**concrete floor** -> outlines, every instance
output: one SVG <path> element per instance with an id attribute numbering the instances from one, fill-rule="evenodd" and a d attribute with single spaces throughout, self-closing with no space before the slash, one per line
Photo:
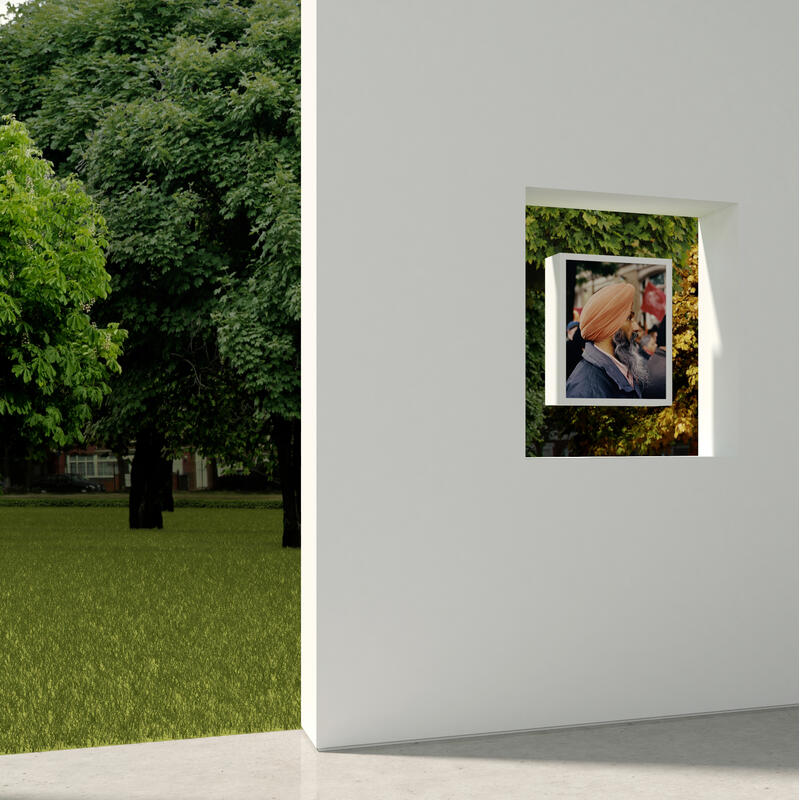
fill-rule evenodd
<path id="1" fill-rule="evenodd" d="M 143 800 L 401 800 L 617 800 L 711 800 L 793 799 L 797 797 L 798 709 L 792 708 L 448 740 L 422 742 L 318 754 L 302 731 L 293 731 L 4 756 L 0 757 L 0 797 L 4 800 Z"/>

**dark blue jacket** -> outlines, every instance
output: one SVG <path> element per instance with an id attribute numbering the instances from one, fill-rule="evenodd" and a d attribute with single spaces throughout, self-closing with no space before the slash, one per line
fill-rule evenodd
<path id="1" fill-rule="evenodd" d="M 666 398 L 666 351 L 659 348 L 654 353 L 647 363 L 649 380 L 647 385 L 642 395 L 647 398 Z"/>
<path id="2" fill-rule="evenodd" d="M 637 383 L 633 388 L 611 358 L 600 350 L 591 342 L 587 341 L 580 361 L 568 378 L 566 384 L 566 398 L 620 398 L 624 399 L 641 398 L 641 388 Z"/>

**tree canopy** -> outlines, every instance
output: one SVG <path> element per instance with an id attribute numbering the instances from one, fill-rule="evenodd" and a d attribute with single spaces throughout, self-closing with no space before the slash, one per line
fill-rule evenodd
<path id="1" fill-rule="evenodd" d="M 0 126 L 0 438 L 7 447 L 23 445 L 31 453 L 48 446 L 63 446 L 83 440 L 84 427 L 109 389 L 109 378 L 120 370 L 118 361 L 125 332 L 113 321 L 101 327 L 91 318 L 95 300 L 109 296 L 110 280 L 105 266 L 106 229 L 104 221 L 79 181 L 72 177 L 56 179 L 50 164 L 41 157 L 23 123 L 5 115 Z"/>
<path id="2" fill-rule="evenodd" d="M 117 319 L 131 331 L 123 366 L 96 426 L 97 436 L 119 448 L 145 430 L 158 432 L 165 450 L 188 446 L 235 461 L 248 460 L 281 421 L 297 419 L 299 411 L 299 4 L 280 0 L 35 0 L 16 8 L 9 23 L 0 29 L 0 57 L 6 69 L 0 77 L 0 106 L 26 121 L 60 171 L 78 170 L 108 223 L 108 265 L 114 292 L 95 312 L 103 319 Z"/>

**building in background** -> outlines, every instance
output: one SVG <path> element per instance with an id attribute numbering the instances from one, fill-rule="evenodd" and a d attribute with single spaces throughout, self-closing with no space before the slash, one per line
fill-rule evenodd
<path id="1" fill-rule="evenodd" d="M 0 460 L 0 490 L 14 492 L 36 490 L 35 483 L 53 476 L 70 475 L 101 484 L 106 492 L 127 491 L 130 487 L 130 473 L 135 447 L 122 457 L 107 448 L 88 446 L 84 448 L 50 453 L 40 460 L 29 460 L 20 458 Z M 219 489 L 229 491 L 272 492 L 280 490 L 275 475 L 276 467 L 271 453 L 265 451 L 263 461 L 257 465 L 223 464 L 210 457 L 188 451 L 172 461 L 172 482 L 174 491 L 199 491 Z"/>
<path id="2" fill-rule="evenodd" d="M 58 475 L 63 474 L 74 475 L 101 483 L 106 491 L 110 492 L 127 490 L 130 486 L 130 469 L 135 448 L 127 455 L 119 457 L 109 450 L 90 446 L 85 449 L 54 453 L 49 460 L 47 473 Z M 180 457 L 172 460 L 173 491 L 189 491 L 213 489 L 215 485 L 215 470 L 212 461 L 198 454 L 187 452 Z"/>

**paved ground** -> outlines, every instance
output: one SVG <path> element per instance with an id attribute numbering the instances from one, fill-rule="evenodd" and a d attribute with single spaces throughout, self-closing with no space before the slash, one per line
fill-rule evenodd
<path id="1" fill-rule="evenodd" d="M 293 731 L 7 756 L 0 757 L 0 797 L 4 800 L 219 800 L 411 800 L 757 800 L 793 800 L 797 797 L 798 709 L 791 708 L 505 735 L 414 743 L 318 754 L 302 731 Z"/>

